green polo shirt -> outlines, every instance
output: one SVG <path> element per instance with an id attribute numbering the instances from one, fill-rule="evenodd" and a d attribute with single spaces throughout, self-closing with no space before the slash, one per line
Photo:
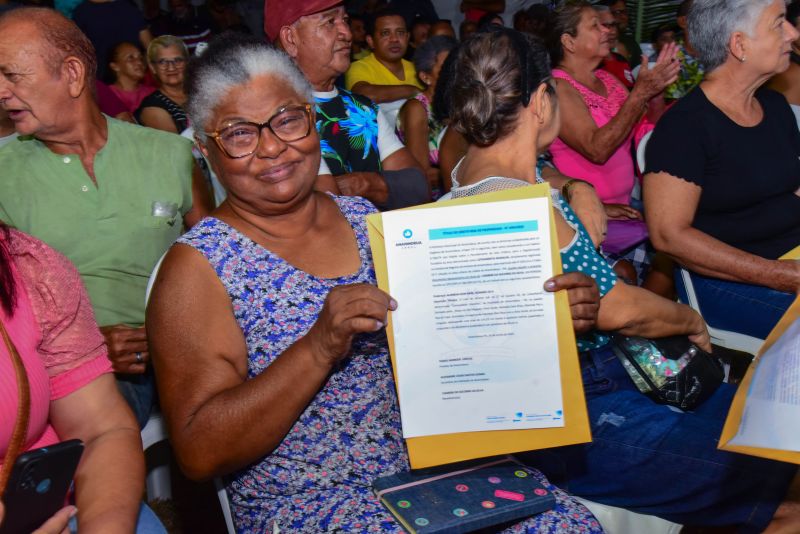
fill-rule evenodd
<path id="1" fill-rule="evenodd" d="M 96 187 L 76 155 L 57 155 L 33 137 L 23 137 L 0 149 L 0 220 L 40 239 L 67 256 L 76 266 L 89 293 L 97 321 L 101 326 L 122 323 L 137 327 L 144 323 L 146 283 L 157 261 L 182 231 L 182 215 L 191 208 L 191 177 L 193 161 L 190 141 L 177 135 L 108 118 L 108 139 L 106 145 L 96 154 L 94 165 Z"/>

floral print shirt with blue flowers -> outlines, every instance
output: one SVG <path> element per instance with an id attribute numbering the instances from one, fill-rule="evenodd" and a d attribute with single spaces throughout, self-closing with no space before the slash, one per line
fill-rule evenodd
<path id="1" fill-rule="evenodd" d="M 339 88 L 337 95 L 330 97 L 315 96 L 317 121 L 316 125 L 320 138 L 322 156 L 331 172 L 334 176 L 354 172 L 380 172 L 381 162 L 378 146 L 378 122 L 377 118 L 378 108 L 370 99 Z"/>

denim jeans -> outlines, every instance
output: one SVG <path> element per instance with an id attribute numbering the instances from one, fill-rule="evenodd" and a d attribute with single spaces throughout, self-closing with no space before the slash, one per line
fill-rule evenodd
<path id="1" fill-rule="evenodd" d="M 795 295 L 760 286 L 722 280 L 691 273 L 692 282 L 703 317 L 710 326 L 724 330 L 732 331 L 764 340 L 795 299 Z M 685 289 L 680 276 L 676 271 L 676 287 L 683 302 L 687 302 Z"/>
<path id="2" fill-rule="evenodd" d="M 152 371 L 152 367 L 148 365 L 146 373 L 133 375 L 129 374 L 122 375 L 118 373 L 116 376 L 118 388 L 125 399 L 131 408 L 141 428 L 145 427 L 155 401 L 156 394 L 154 378 Z"/>
<path id="3" fill-rule="evenodd" d="M 783 499 L 797 468 L 793 465 L 718 450 L 717 445 L 736 386 L 723 384 L 712 397 L 692 412 L 685 412 L 658 404 L 639 392 L 610 348 L 604 347 L 581 354 L 583 379 L 593 439 L 591 443 L 523 454 L 520 458 L 543 471 L 553 483 L 576 495 L 595 501 L 645 514 L 656 515 L 677 523 L 695 525 L 742 525 L 740 532 L 759 532 L 765 528 Z"/>

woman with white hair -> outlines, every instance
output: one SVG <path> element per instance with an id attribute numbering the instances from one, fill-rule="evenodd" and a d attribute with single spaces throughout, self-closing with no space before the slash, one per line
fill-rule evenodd
<path id="1" fill-rule="evenodd" d="M 387 313 L 399 304 L 376 287 L 364 216 L 376 209 L 360 197 L 338 197 L 314 191 L 321 155 L 311 87 L 287 55 L 258 40 L 230 35 L 211 42 L 207 51 L 188 68 L 189 109 L 199 146 L 229 194 L 220 207 L 181 238 L 165 258 L 150 301 L 147 321 L 162 407 L 169 423 L 171 440 L 181 467 L 192 479 L 225 476 L 238 532 L 404 532 L 371 490 L 373 479 L 409 469 L 384 329 Z M 530 474 L 556 494 L 556 507 L 516 526 L 512 532 L 591 534 L 602 530 L 587 510 L 533 470 Z"/>
<path id="2" fill-rule="evenodd" d="M 692 272 L 693 285 L 708 325 L 764 339 L 800 291 L 800 261 L 778 259 L 800 244 L 800 135 L 789 105 L 782 95 L 762 87 L 770 78 L 788 68 L 793 43 L 799 33 L 787 20 L 784 0 L 694 0 L 688 16 L 689 37 L 707 71 L 705 80 L 664 115 L 647 147 L 644 196 L 651 242 Z"/>

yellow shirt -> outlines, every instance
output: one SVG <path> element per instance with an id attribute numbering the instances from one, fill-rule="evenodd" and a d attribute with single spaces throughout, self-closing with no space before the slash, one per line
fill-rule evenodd
<path id="1" fill-rule="evenodd" d="M 346 89 L 351 90 L 354 85 L 359 82 L 364 82 L 375 85 L 412 85 L 417 87 L 422 90 L 424 87 L 417 78 L 415 69 L 413 63 L 401 58 L 405 79 L 399 79 L 387 68 L 371 53 L 366 57 L 360 60 L 353 62 L 345 75 L 345 83 Z"/>

